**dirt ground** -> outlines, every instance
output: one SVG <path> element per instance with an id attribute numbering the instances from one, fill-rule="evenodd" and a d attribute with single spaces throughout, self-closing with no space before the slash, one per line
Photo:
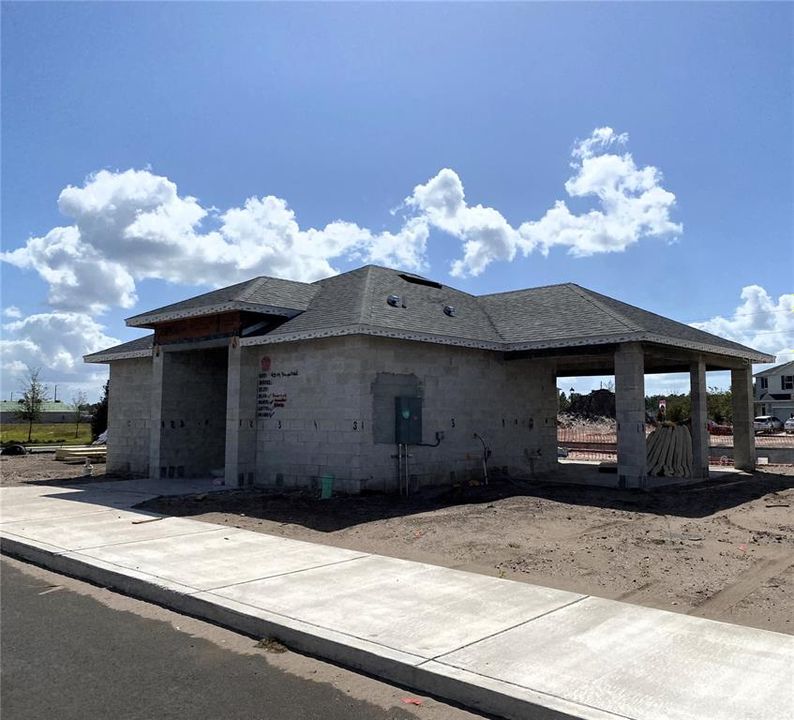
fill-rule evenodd
<path id="1" fill-rule="evenodd" d="M 39 453 L 22 456 L 0 456 L 0 487 L 34 483 L 42 480 L 42 484 L 50 481 L 84 479 L 89 481 L 93 478 L 85 478 L 85 467 L 83 463 L 71 464 L 54 460 L 54 453 Z M 95 479 L 103 480 L 111 478 L 105 478 L 105 464 L 95 463 L 93 467 L 93 475 Z"/>
<path id="2" fill-rule="evenodd" d="M 772 466 L 750 475 L 734 475 L 693 486 L 643 492 L 536 482 L 497 481 L 486 487 L 463 487 L 423 493 L 406 500 L 392 496 L 335 497 L 324 501 L 309 493 L 236 490 L 184 498 L 162 498 L 144 504 L 148 510 L 282 536 L 424 562 L 620 600 L 794 635 L 794 468 Z M 15 484 L 82 473 L 82 468 L 33 457 L 1 458 L 2 484 Z"/>

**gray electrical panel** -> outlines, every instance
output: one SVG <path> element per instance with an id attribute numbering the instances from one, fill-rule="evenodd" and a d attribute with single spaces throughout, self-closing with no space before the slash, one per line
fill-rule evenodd
<path id="1" fill-rule="evenodd" d="M 422 399 L 418 397 L 399 396 L 395 398 L 395 442 L 399 444 L 416 445 L 422 443 Z"/>

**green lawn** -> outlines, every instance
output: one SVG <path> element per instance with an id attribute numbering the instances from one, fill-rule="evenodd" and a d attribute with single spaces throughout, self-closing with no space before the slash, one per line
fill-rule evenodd
<path id="1" fill-rule="evenodd" d="M 81 423 L 79 427 L 79 435 L 75 438 L 75 425 L 71 423 L 34 423 L 32 429 L 31 444 L 40 444 L 51 443 L 60 445 L 67 444 L 85 445 L 92 443 L 90 423 Z M 28 424 L 0 424 L 0 442 L 27 442 L 28 434 Z"/>

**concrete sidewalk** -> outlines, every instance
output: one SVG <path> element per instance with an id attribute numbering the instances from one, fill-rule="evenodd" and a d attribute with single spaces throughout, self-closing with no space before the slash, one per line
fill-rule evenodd
<path id="1" fill-rule="evenodd" d="M 74 487 L 25 486 L 0 489 L 0 534 L 3 552 L 258 636 L 275 636 L 290 646 L 483 711 L 511 718 L 631 718 L 635 720 L 778 719 L 794 716 L 794 638 L 787 635 L 706 620 L 568 592 L 194 521 L 131 510 L 132 506 L 157 495 L 212 490 L 207 484 L 133 482 L 92 483 Z"/>

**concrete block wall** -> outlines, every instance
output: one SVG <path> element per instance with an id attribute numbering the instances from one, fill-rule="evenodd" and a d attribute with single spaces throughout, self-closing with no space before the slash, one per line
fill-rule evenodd
<path id="1" fill-rule="evenodd" d="M 351 492 L 366 490 L 397 490 L 396 443 L 385 441 L 382 425 L 393 420 L 393 403 L 381 402 L 378 409 L 372 392 L 380 374 L 394 375 L 395 395 L 405 393 L 406 376 L 414 376 L 423 399 L 423 442 L 434 443 L 436 430 L 445 434 L 439 447 L 411 447 L 410 471 L 414 485 L 451 483 L 481 475 L 482 446 L 473 433 L 482 434 L 493 453 L 488 465 L 524 475 L 550 469 L 556 464 L 556 385 L 552 367 L 546 362 L 526 360 L 506 362 L 497 353 L 381 338 L 352 337 L 244 348 L 242 362 L 248 379 L 240 391 L 254 397 L 257 393 L 251 368 L 259 368 L 256 383 L 266 382 L 256 421 L 256 484 L 289 488 L 317 486 L 324 475 L 333 475 L 336 488 Z M 240 438 L 240 452 L 246 452 L 245 441 Z"/>
<path id="2" fill-rule="evenodd" d="M 211 470 L 223 470 L 225 463 L 228 350 L 224 347 L 189 351 L 169 351 L 163 353 L 162 403 L 160 437 L 160 477 L 208 477 Z"/>
<path id="3" fill-rule="evenodd" d="M 394 444 L 375 442 L 370 431 L 376 420 L 371 388 L 379 373 L 393 373 L 397 376 L 415 375 L 421 383 L 423 443 L 435 443 L 437 431 L 445 436 L 437 447 L 410 446 L 409 469 L 413 486 L 448 484 L 482 477 L 482 444 L 473 434 L 481 435 L 492 452 L 488 464 L 492 471 L 503 468 L 516 475 L 528 475 L 553 468 L 556 464 L 556 385 L 553 368 L 549 363 L 535 360 L 505 361 L 499 353 L 380 338 L 368 338 L 363 342 L 368 351 L 362 354 L 365 380 L 364 396 L 365 440 L 362 444 L 362 485 L 369 489 L 396 490 L 398 484 Z"/>
<path id="4" fill-rule="evenodd" d="M 137 358 L 115 361 L 110 364 L 110 375 L 108 417 L 107 473 L 112 474 L 146 477 L 149 472 L 149 442 L 150 432 L 152 364 L 151 358 Z"/>
<path id="5" fill-rule="evenodd" d="M 363 438 L 361 356 L 363 346 L 360 338 L 348 337 L 247 348 L 243 348 L 243 364 L 247 369 L 248 387 L 241 390 L 258 397 L 256 424 L 256 484 L 289 488 L 317 486 L 323 475 L 333 475 L 338 489 L 351 490 L 361 474 L 361 444 Z M 251 368 L 259 371 L 252 377 Z"/>

